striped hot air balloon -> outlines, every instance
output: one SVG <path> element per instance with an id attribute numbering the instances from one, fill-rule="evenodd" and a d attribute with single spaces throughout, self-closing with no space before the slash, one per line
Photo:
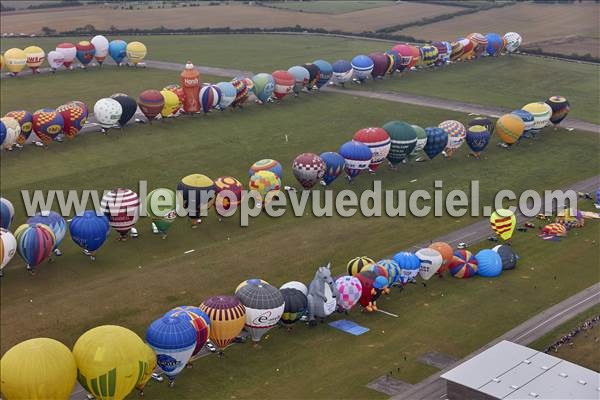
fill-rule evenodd
<path id="1" fill-rule="evenodd" d="M 198 307 L 209 316 L 211 324 L 210 336 L 210 340 L 219 348 L 222 353 L 225 348 L 234 341 L 235 337 L 239 334 L 244 326 L 246 318 L 246 311 L 240 300 L 232 296 L 221 295 L 208 298 Z"/>
<path id="2" fill-rule="evenodd" d="M 350 260 L 347 265 L 347 272 L 349 276 L 354 276 L 360 273 L 366 267 L 375 263 L 374 260 L 366 256 L 359 256 L 361 257 L 356 257 Z"/>
<path id="3" fill-rule="evenodd" d="M 101 203 L 102 210 L 109 221 L 111 227 L 117 231 L 121 236 L 121 240 L 126 239 L 127 235 L 139 219 L 139 213 L 140 203 L 138 195 L 130 189 L 122 188 L 115 188 L 103 196 Z"/>
<path id="4" fill-rule="evenodd" d="M 388 277 L 388 287 L 390 287 L 398 282 L 400 278 L 400 267 L 396 261 L 389 259 L 385 259 L 377 261 L 377 265 L 384 267 L 386 269 Z"/>
<path id="5" fill-rule="evenodd" d="M 281 179 L 282 177 L 283 169 L 281 165 L 278 161 L 271 159 L 263 159 L 253 163 L 248 172 L 249 178 L 257 172 L 262 171 L 267 171 L 272 172 L 276 175 Z"/>
<path id="6" fill-rule="evenodd" d="M 24 224 L 20 226 L 14 231 L 14 235 L 17 242 L 17 251 L 27 265 L 27 269 L 32 273 L 34 268 L 48 259 L 55 247 L 55 236 L 53 230 L 45 224 L 34 223 L 36 224 Z"/>
<path id="7" fill-rule="evenodd" d="M 504 240 L 506 241 L 510 240 L 512 236 L 515 229 L 516 223 L 516 218 L 514 212 L 507 209 L 496 209 L 490 217 L 490 223 L 493 231 Z"/>
<path id="8" fill-rule="evenodd" d="M 454 252 L 453 258 L 449 266 L 449 270 L 452 276 L 459 278 L 469 278 L 473 276 L 477 273 L 478 268 L 478 264 L 477 260 L 473 254 L 469 250 L 463 249 L 459 249 Z"/>
<path id="9" fill-rule="evenodd" d="M 221 99 L 221 91 L 218 86 L 214 85 L 206 85 L 201 88 L 199 95 L 199 99 L 202 111 L 206 114 L 218 105 Z"/>
<path id="10" fill-rule="evenodd" d="M 28 218 L 27 223 L 30 224 L 43 224 L 51 228 L 54 234 L 55 238 L 54 250 L 57 250 L 58 246 L 60 245 L 66 234 L 67 229 L 67 225 L 65 219 L 61 215 L 54 211 L 43 211 L 38 213 L 32 217 Z M 57 252 L 57 255 L 60 255 L 60 252 Z"/>

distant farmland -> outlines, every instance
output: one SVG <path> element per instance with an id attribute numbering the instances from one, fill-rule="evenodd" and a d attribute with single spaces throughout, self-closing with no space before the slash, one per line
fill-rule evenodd
<path id="1" fill-rule="evenodd" d="M 162 26 L 169 28 L 229 27 L 234 28 L 254 27 L 261 28 L 288 27 L 298 25 L 309 28 L 321 28 L 357 32 L 368 31 L 456 11 L 456 7 L 417 3 L 395 3 L 391 5 L 335 15 L 312 13 L 301 13 L 294 11 L 256 6 L 236 5 L 142 9 L 136 10 L 120 9 L 114 6 L 89 6 L 73 9 L 55 9 L 47 10 L 42 13 L 3 13 L 0 17 L 1 32 L 30 33 L 39 33 L 44 25 L 60 32 L 91 24 L 98 29 L 108 29 L 112 26 L 119 28 L 156 28 Z"/>
<path id="2" fill-rule="evenodd" d="M 518 31 L 524 38 L 524 48 L 541 48 L 545 51 L 567 54 L 575 53 L 580 54 L 590 53 L 599 57 L 600 38 L 599 25 L 599 5 L 594 2 L 584 2 L 567 5 L 558 5 L 552 4 L 546 5 L 529 3 L 483 11 L 423 26 L 414 26 L 395 33 L 413 36 L 418 39 L 435 40 L 452 40 L 457 37 L 466 35 L 471 32 L 479 32 L 483 33 L 492 32 L 504 33 L 510 31 Z"/>

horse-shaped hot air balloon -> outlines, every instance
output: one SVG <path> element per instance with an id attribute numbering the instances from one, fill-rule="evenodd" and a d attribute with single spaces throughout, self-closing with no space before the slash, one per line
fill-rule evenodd
<path id="1" fill-rule="evenodd" d="M 337 299 L 338 293 L 337 288 L 331 274 L 330 263 L 326 266 L 322 266 L 318 268 L 313 279 L 308 288 L 308 296 L 309 324 L 312 326 L 316 325 L 316 318 L 318 317 L 322 320 L 333 313 L 336 309 L 337 305 Z"/>

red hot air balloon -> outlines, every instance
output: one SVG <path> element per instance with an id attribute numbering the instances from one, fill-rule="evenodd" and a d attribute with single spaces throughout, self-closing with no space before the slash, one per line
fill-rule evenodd
<path id="1" fill-rule="evenodd" d="M 325 164 L 321 158 L 317 154 L 311 153 L 303 153 L 296 157 L 293 162 L 293 172 L 296 179 L 300 182 L 304 189 L 310 189 L 318 182 L 322 179 L 325 171 Z"/>
<path id="2" fill-rule="evenodd" d="M 162 111 L 164 104 L 164 99 L 159 90 L 144 90 L 139 96 L 138 101 L 138 105 L 143 113 L 150 122 Z"/>
<path id="3" fill-rule="evenodd" d="M 368 127 L 360 130 L 355 133 L 353 140 L 363 143 L 369 147 L 373 155 L 369 167 L 370 171 L 375 171 L 385 160 L 390 150 L 391 144 L 390 136 L 383 128 L 377 127 Z"/>
<path id="4" fill-rule="evenodd" d="M 55 110 L 51 109 L 41 109 L 34 112 L 32 119 L 33 131 L 45 146 L 49 145 L 57 135 L 61 133 L 64 125 L 64 121 L 62 115 Z"/>
<path id="5" fill-rule="evenodd" d="M 86 121 L 86 115 L 85 111 L 79 104 L 72 102 L 59 106 L 56 110 L 63 118 L 63 131 L 66 137 L 71 139 L 75 137 L 82 128 Z"/>
<path id="6" fill-rule="evenodd" d="M 373 62 L 374 67 L 371 72 L 373 79 L 380 78 L 384 76 L 386 72 L 388 64 L 388 57 L 383 53 L 370 53 L 369 56 Z"/>
<path id="7" fill-rule="evenodd" d="M 282 70 L 278 70 L 273 72 L 272 76 L 275 81 L 274 98 L 281 99 L 291 92 L 295 84 L 295 78 L 292 74 L 287 71 Z"/>
<path id="8" fill-rule="evenodd" d="M 138 195 L 130 189 L 116 188 L 105 194 L 102 199 L 101 206 L 105 214 L 109 221 L 110 226 L 116 230 L 120 235 L 120 240 L 126 240 L 128 232 L 132 229 L 139 218 L 139 213 L 140 203 Z"/>

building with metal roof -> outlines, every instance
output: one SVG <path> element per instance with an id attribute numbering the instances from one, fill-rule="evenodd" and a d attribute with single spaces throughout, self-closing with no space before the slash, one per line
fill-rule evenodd
<path id="1" fill-rule="evenodd" d="M 466 399 L 475 400 L 506 399 L 511 400 L 535 399 L 540 400 L 550 399 L 561 400 L 600 400 L 600 374 L 591 370 L 539 351 L 507 341 L 502 341 L 440 376 L 446 380 L 448 400 Z"/>

